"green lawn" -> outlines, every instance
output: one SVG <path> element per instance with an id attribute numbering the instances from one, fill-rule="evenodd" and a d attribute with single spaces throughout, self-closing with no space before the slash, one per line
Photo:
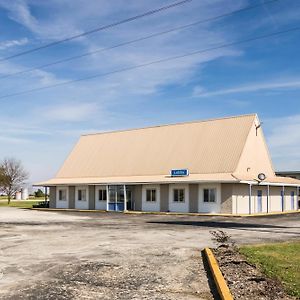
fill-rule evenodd
<path id="1" fill-rule="evenodd" d="M 0 203 L 0 207 L 4 207 L 4 206 L 24 208 L 32 208 L 32 205 L 42 201 L 44 201 L 40 199 L 36 200 L 23 200 L 25 201 L 17 200 L 11 200 L 10 204 L 8 206 L 7 200 L 8 199 L 1 199 Z"/>
<path id="2" fill-rule="evenodd" d="M 240 248 L 240 252 L 245 255 L 250 262 L 255 264 L 259 266 L 264 273 L 270 277 L 276 278 L 280 280 L 283 284 L 287 292 L 287 293 L 300 299 L 300 241 L 295 242 L 288 242 L 282 243 L 270 244 L 251 246 L 244 246 Z"/>

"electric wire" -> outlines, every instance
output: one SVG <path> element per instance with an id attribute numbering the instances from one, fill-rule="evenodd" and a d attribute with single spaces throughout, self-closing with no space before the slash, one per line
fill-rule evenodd
<path id="1" fill-rule="evenodd" d="M 66 81 L 51 85 L 26 90 L 1 96 L 0 95 L 0 99 L 7 98 L 39 91 L 57 87 L 83 81 L 90 80 L 95 78 L 106 77 L 117 73 L 121 73 L 153 65 L 175 60 L 195 55 L 212 51 L 236 45 L 248 43 L 254 41 L 261 40 L 272 37 L 288 33 L 299 31 L 300 27 L 295 27 L 289 29 L 270 33 L 255 37 L 245 39 L 229 43 L 223 44 L 208 48 L 187 53 L 175 56 L 165 58 L 133 66 L 123 68 L 108 72 L 89 76 L 71 80 Z"/>

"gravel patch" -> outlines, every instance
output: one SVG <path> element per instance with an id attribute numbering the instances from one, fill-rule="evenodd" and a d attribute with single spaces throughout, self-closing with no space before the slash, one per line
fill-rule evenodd
<path id="1" fill-rule="evenodd" d="M 213 251 L 219 264 L 221 270 L 231 292 L 234 298 L 234 299 L 247 300 L 280 300 L 287 299 L 285 300 L 293 299 L 286 294 L 281 283 L 276 280 L 268 278 L 253 265 L 247 262 L 244 256 L 239 253 L 236 249 L 231 247 L 220 246 Z"/>

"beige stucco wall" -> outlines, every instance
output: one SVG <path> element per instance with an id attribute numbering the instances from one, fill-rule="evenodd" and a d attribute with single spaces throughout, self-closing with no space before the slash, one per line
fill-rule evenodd
<path id="1" fill-rule="evenodd" d="M 136 185 L 132 187 L 132 194 L 134 205 L 134 210 L 139 211 L 143 210 L 142 209 L 142 185 Z"/>
<path id="2" fill-rule="evenodd" d="M 94 210 L 95 208 L 95 186 L 89 186 L 89 198 L 88 196 L 89 202 L 89 208 L 90 210 Z"/>
<path id="3" fill-rule="evenodd" d="M 272 163 L 267 145 L 263 134 L 262 127 L 256 130 L 256 126 L 259 124 L 259 120 L 256 117 L 256 121 L 253 123 L 251 128 L 241 156 L 237 167 L 235 171 L 236 174 L 248 174 L 256 178 L 259 173 L 263 173 L 271 177 L 275 175 Z"/>
<path id="4" fill-rule="evenodd" d="M 52 208 L 56 208 L 56 188 L 57 187 L 54 186 L 50 187 L 49 192 L 49 207 Z"/>
<path id="5" fill-rule="evenodd" d="M 189 212 L 198 212 L 198 184 L 189 184 Z"/>
<path id="6" fill-rule="evenodd" d="M 160 210 L 163 212 L 168 212 L 169 210 L 169 185 L 167 184 L 164 184 L 160 185 Z"/>
<path id="7" fill-rule="evenodd" d="M 233 184 L 221 184 L 221 213 L 227 213 L 231 214 L 232 212 L 233 207 L 232 203 L 233 193 Z"/>
<path id="8" fill-rule="evenodd" d="M 75 207 L 75 186 L 69 186 L 68 197 L 69 195 L 69 208 L 74 209 Z"/>

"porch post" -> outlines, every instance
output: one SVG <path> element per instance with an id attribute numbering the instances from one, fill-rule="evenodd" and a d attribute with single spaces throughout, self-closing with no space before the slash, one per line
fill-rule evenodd
<path id="1" fill-rule="evenodd" d="M 251 214 L 252 205 L 251 201 L 252 203 L 252 184 L 249 184 L 249 214 Z"/>
<path id="2" fill-rule="evenodd" d="M 109 208 L 109 187 L 110 186 L 106 185 L 106 192 L 107 196 L 106 199 L 107 197 L 106 202 L 106 209 L 108 212 Z"/>
<path id="3" fill-rule="evenodd" d="M 269 204 L 270 200 L 270 187 L 271 186 L 267 185 L 267 213 L 269 213 L 269 209 L 270 203 Z"/>
<path id="4" fill-rule="evenodd" d="M 124 191 L 124 211 L 127 211 L 127 195 L 126 191 L 126 187 L 125 183 L 123 187 Z"/>
<path id="5" fill-rule="evenodd" d="M 282 211 L 286 210 L 285 209 L 285 187 L 283 184 L 282 189 Z"/>
<path id="6" fill-rule="evenodd" d="M 299 186 L 297 186 L 296 193 L 296 206 L 297 210 L 300 209 L 299 204 Z"/>

